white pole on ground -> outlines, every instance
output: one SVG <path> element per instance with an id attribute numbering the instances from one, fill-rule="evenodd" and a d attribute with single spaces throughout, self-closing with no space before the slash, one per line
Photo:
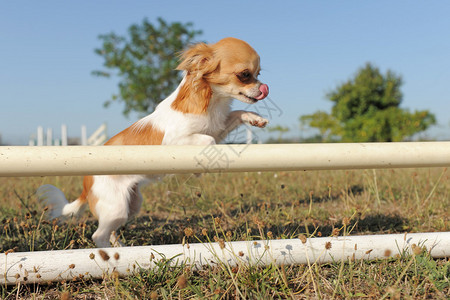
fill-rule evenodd
<path id="1" fill-rule="evenodd" d="M 61 127 L 61 146 L 66 146 L 68 145 L 68 141 L 67 126 L 64 124 L 62 124 Z"/>
<path id="2" fill-rule="evenodd" d="M 32 176 L 110 174 L 164 174 L 187 173 L 277 171 L 351 169 L 442 167 L 450 166 L 450 142 L 412 142 L 406 143 L 324 144 L 274 144 L 187 146 L 105 146 L 50 147 L 0 146 L 0 176 Z"/>
<path id="3" fill-rule="evenodd" d="M 122 276 L 129 275 L 140 268 L 149 269 L 156 267 L 155 262 L 163 259 L 173 259 L 170 264 L 175 265 L 186 264 L 195 267 L 206 265 L 215 266 L 219 263 L 227 264 L 232 266 L 240 264 L 253 265 L 267 265 L 272 263 L 282 265 L 326 263 L 336 261 L 350 261 L 364 259 L 381 259 L 403 254 L 420 253 L 416 247 L 424 247 L 435 258 L 445 258 L 450 256 L 450 232 L 397 234 L 311 238 L 302 241 L 298 239 L 248 241 L 217 243 L 203 243 L 189 244 L 125 247 L 102 249 L 87 249 L 31 252 L 0 254 L 0 284 L 7 284 L 43 282 L 66 280 L 71 280 L 79 278 L 101 278 L 115 272 Z"/>
<path id="4" fill-rule="evenodd" d="M 37 129 L 37 141 L 36 145 L 39 146 L 43 146 L 44 142 L 44 131 L 42 126 L 39 126 Z"/>

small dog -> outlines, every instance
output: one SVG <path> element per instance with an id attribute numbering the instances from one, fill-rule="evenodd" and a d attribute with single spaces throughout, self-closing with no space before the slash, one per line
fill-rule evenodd
<path id="1" fill-rule="evenodd" d="M 260 58 L 256 51 L 244 41 L 234 38 L 225 38 L 214 44 L 196 43 L 181 54 L 181 62 L 176 69 L 184 71 L 184 77 L 177 89 L 157 106 L 154 112 L 138 121 L 109 140 L 105 145 L 209 145 L 218 143 L 231 131 L 243 123 L 258 127 L 265 127 L 268 120 L 253 112 L 239 110 L 231 111 L 230 106 L 233 98 L 249 104 L 255 103 L 268 95 L 268 86 L 257 79 L 260 72 Z M 141 184 L 157 178 L 157 176 L 131 175 L 104 175 L 100 176 L 84 176 L 83 190 L 79 198 L 69 204 L 62 191 L 51 185 L 44 185 L 38 188 L 37 193 L 39 200 L 49 207 L 49 218 L 66 217 L 78 214 L 87 202 L 94 216 L 98 219 L 99 225 L 92 237 L 97 247 L 122 246 L 115 231 L 130 218 L 139 212 L 142 202 L 142 197 L 139 190 Z"/>

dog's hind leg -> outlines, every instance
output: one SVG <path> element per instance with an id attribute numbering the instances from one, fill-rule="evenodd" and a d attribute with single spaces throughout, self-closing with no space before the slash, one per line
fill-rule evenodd
<path id="1" fill-rule="evenodd" d="M 137 184 L 131 189 L 130 193 L 129 202 L 129 218 L 136 216 L 139 212 L 142 205 L 143 199 L 139 189 L 139 185 Z"/>
<path id="2" fill-rule="evenodd" d="M 131 176 L 95 176 L 95 183 L 92 188 L 89 201 L 92 212 L 97 216 L 99 223 L 98 228 L 95 232 L 92 237 L 98 247 L 123 246 L 120 242 L 116 233 L 116 230 L 127 222 L 130 214 L 130 201 L 136 197 L 135 191 L 132 187 L 137 183 Z"/>
<path id="3" fill-rule="evenodd" d="M 125 224 L 128 218 L 123 218 L 121 219 L 99 219 L 99 225 L 97 229 L 94 233 L 92 237 L 95 243 L 98 248 L 104 248 L 114 246 L 123 246 L 123 244 L 119 241 L 117 236 L 116 231 L 119 227 Z"/>

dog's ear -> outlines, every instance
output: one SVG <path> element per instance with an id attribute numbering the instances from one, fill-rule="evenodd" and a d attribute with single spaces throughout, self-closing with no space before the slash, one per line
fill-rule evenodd
<path id="1" fill-rule="evenodd" d="M 192 46 L 180 54 L 181 62 L 178 66 L 176 70 L 182 70 L 187 72 L 187 74 L 197 73 L 196 78 L 213 72 L 218 68 L 219 64 L 218 60 L 214 56 L 214 52 L 212 48 L 208 45 L 204 43 L 200 43 Z"/>
<path id="2" fill-rule="evenodd" d="M 206 113 L 212 96 L 212 90 L 206 78 L 218 68 L 219 63 L 214 56 L 214 50 L 209 45 L 202 43 L 191 46 L 181 54 L 181 62 L 177 68 L 177 70 L 182 70 L 186 72 L 185 82 L 181 87 L 176 98 L 171 105 L 172 109 L 185 113 L 196 114 L 201 114 Z"/>

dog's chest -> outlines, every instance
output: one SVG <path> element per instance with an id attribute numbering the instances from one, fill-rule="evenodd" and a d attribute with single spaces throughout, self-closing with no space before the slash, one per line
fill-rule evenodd
<path id="1" fill-rule="evenodd" d="M 222 131 L 226 129 L 226 123 L 230 110 L 229 106 L 227 107 L 217 106 L 219 107 L 212 107 L 212 109 L 209 109 L 207 114 L 195 116 L 191 116 L 190 121 L 192 125 L 192 129 L 197 133 L 205 134 L 215 136 L 219 135 Z"/>

